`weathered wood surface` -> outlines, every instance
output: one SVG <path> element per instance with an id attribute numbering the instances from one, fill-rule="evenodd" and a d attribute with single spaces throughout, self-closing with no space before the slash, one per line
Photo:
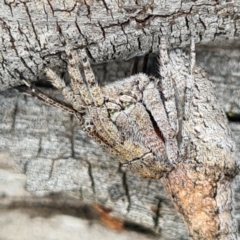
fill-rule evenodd
<path id="1" fill-rule="evenodd" d="M 93 62 L 98 63 L 115 59 L 128 59 L 135 56 L 143 55 L 149 52 L 157 52 L 160 36 L 168 36 L 171 47 L 183 47 L 189 44 L 191 34 L 196 32 L 196 43 L 206 44 L 212 42 L 223 42 L 227 39 L 233 41 L 239 39 L 240 31 L 239 8 L 240 4 L 239 0 L 231 1 L 209 1 L 205 0 L 189 1 L 174 0 L 168 1 L 147 1 L 143 0 L 137 1 L 111 1 L 107 0 L 101 1 L 94 0 L 82 1 L 73 0 L 69 1 L 27 0 L 5 0 L 0 2 L 0 91 L 19 84 L 19 80 L 14 75 L 15 67 L 29 79 L 34 80 L 43 78 L 43 70 L 46 65 L 64 73 L 66 67 L 64 49 L 67 44 L 73 48 L 86 47 Z"/>
<path id="2" fill-rule="evenodd" d="M 237 48 L 240 31 L 239 12 L 240 0 L 232 2 L 220 1 L 148 1 L 52 1 L 44 0 L 38 1 L 0 0 L 0 91 L 22 84 L 14 75 L 15 67 L 31 80 L 44 79 L 43 72 L 45 66 L 53 67 L 58 73 L 64 73 L 66 69 L 64 50 L 66 43 L 74 48 L 86 46 L 93 62 L 98 63 L 119 59 L 126 59 L 157 51 L 159 35 L 170 36 L 170 47 L 183 47 L 189 44 L 191 32 L 196 32 L 196 43 L 209 44 L 198 51 L 198 63 L 206 69 L 215 85 L 217 94 L 226 112 L 238 116 L 240 112 L 238 97 L 240 91 L 239 78 L 240 52 Z M 39 195 L 47 195 L 54 192 L 65 192 L 79 200 L 90 203 L 97 202 L 113 209 L 115 215 L 161 232 L 162 239 L 187 239 L 187 232 L 183 223 L 175 213 L 169 199 L 165 194 L 160 182 L 145 180 L 121 171 L 117 162 L 104 153 L 85 136 L 81 132 L 72 117 L 59 110 L 45 106 L 34 100 L 10 90 L 1 94 L 0 148 L 1 154 L 0 160 L 3 184 L 2 196 L 10 202 L 18 196 L 16 192 L 9 194 L 9 187 L 3 186 L 12 168 L 26 174 L 26 190 L 21 196 L 29 196 L 29 192 Z M 133 62 L 114 62 L 95 66 L 96 74 L 103 83 L 111 79 L 118 79 L 132 74 Z M 239 123 L 230 123 L 239 148 Z M 235 208 L 238 212 L 239 193 L 235 190 Z M 215 45 L 211 49 L 209 43 Z"/>
<path id="3" fill-rule="evenodd" d="M 22 194 L 15 192 L 11 194 L 8 185 L 1 191 L 5 197 L 1 199 L 0 203 L 9 203 L 17 197 L 22 196 L 30 197 L 29 191 L 38 196 L 47 196 L 51 193 L 61 193 L 60 196 L 70 198 L 74 197 L 77 202 L 99 203 L 113 209 L 113 215 L 157 231 L 163 239 L 188 239 L 187 231 L 182 221 L 175 212 L 170 200 L 164 191 L 160 181 L 141 179 L 129 173 L 124 173 L 119 167 L 119 163 L 105 153 L 82 133 L 72 117 L 58 109 L 46 106 L 34 99 L 11 90 L 1 93 L 1 105 L 0 140 L 2 179 L 7 178 L 14 168 L 26 175 L 26 191 Z M 233 103 L 238 99 L 239 81 L 238 73 L 240 72 L 240 51 L 230 48 L 226 49 L 220 48 L 202 49 L 197 50 L 198 64 L 202 65 L 207 71 L 215 85 L 217 95 L 226 112 L 234 109 L 233 113 L 239 113 L 238 105 Z M 108 79 L 118 79 L 122 77 L 131 75 L 134 59 L 127 62 L 122 61 L 99 65 L 96 65 L 94 69 L 100 81 Z M 230 125 L 237 143 L 237 152 L 239 160 L 240 148 L 240 124 L 233 121 Z M 237 219 L 239 220 L 239 177 L 237 177 L 234 194 L 235 202 L 234 206 Z M 149 63 L 149 67 L 157 63 Z"/>

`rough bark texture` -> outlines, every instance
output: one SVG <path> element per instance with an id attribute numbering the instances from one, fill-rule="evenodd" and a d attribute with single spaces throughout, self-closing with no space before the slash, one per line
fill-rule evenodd
<path id="1" fill-rule="evenodd" d="M 157 52 L 159 41 L 159 36 L 168 36 L 172 47 L 182 47 L 189 44 L 191 33 L 196 33 L 196 43 L 222 42 L 227 39 L 234 40 L 239 38 L 240 31 L 239 16 L 239 0 L 233 2 L 223 1 L 208 1 L 204 0 L 190 1 L 173 0 L 169 1 L 99 1 L 79 1 L 75 0 L 67 1 L 59 0 L 55 1 L 41 0 L 24 1 L 16 0 L 5 0 L 0 2 L 1 15 L 0 20 L 0 89 L 6 89 L 10 86 L 19 85 L 19 80 L 14 77 L 15 67 L 29 79 L 43 78 L 43 68 L 47 66 L 64 72 L 66 66 L 64 62 L 65 56 L 63 52 L 67 44 L 73 48 L 86 47 L 93 62 L 99 63 L 105 61 L 116 59 L 125 59 L 151 52 Z"/>
<path id="2" fill-rule="evenodd" d="M 52 67 L 57 71 L 64 73 L 66 69 L 64 50 L 66 42 L 76 49 L 83 45 L 87 47 L 93 62 L 98 63 L 114 59 L 125 59 L 151 52 L 155 52 L 158 47 L 158 36 L 171 35 L 170 41 L 173 47 L 184 46 L 189 43 L 191 30 L 197 29 L 197 43 L 222 42 L 227 38 L 233 40 L 239 37 L 239 0 L 233 3 L 200 1 L 193 2 L 173 1 L 155 3 L 133 2 L 83 1 L 68 1 L 64 4 L 60 1 L 11 1 L 5 0 L 0 3 L 1 14 L 0 19 L 0 90 L 21 84 L 14 76 L 14 69 L 18 68 L 26 78 L 33 80 L 44 79 L 43 72 L 44 66 Z M 2 186 L 1 194 L 10 205 L 17 196 L 24 197 L 29 196 L 29 191 L 38 196 L 66 191 L 67 197 L 74 197 L 90 204 L 98 202 L 104 206 L 113 209 L 113 216 L 130 221 L 160 232 L 162 239 L 188 239 L 188 234 L 182 221 L 175 213 L 169 197 L 165 195 L 162 185 L 159 181 L 142 179 L 127 173 L 122 172 L 117 162 L 104 153 L 81 132 L 72 117 L 57 109 L 45 106 L 32 99 L 12 91 L 8 91 L 1 94 L 1 120 L 0 124 L 1 138 L 0 142 L 1 158 L 1 174 L 5 185 L 6 179 L 14 177 L 11 173 L 13 168 L 26 174 L 26 192 L 17 193 L 18 185 L 12 193 L 10 187 Z M 222 46 L 218 48 L 212 48 L 207 51 L 204 47 L 197 53 L 198 61 L 208 72 L 216 87 L 216 92 L 226 112 L 237 117 L 240 112 L 240 104 L 236 101 L 239 90 L 239 69 L 240 51 L 229 48 L 224 50 Z M 95 66 L 96 74 L 102 82 L 131 75 L 134 64 L 133 60 L 128 62 L 115 62 Z M 231 127 L 238 142 L 239 147 L 240 132 L 238 123 L 232 123 Z M 237 180 L 237 187 L 235 193 L 235 211 L 239 220 L 238 191 L 239 185 Z"/>
<path id="3" fill-rule="evenodd" d="M 18 196 L 30 197 L 29 191 L 36 196 L 48 196 L 48 194 L 63 192 L 57 198 L 75 197 L 77 202 L 81 200 L 90 204 L 97 202 L 113 210 L 112 215 L 129 222 L 136 223 L 161 233 L 162 239 L 189 239 L 187 231 L 184 224 L 174 211 L 170 198 L 165 194 L 161 182 L 151 180 L 141 179 L 131 174 L 120 172 L 117 161 L 107 155 L 80 132 L 73 118 L 60 110 L 46 106 L 31 98 L 11 90 L 1 94 L 1 101 L 2 105 L 1 112 L 1 175 L 4 180 L 1 193 L 10 206 Z M 219 100 L 227 113 L 232 105 L 236 117 L 239 112 L 239 107 L 234 103 L 237 98 L 236 92 L 239 88 L 237 73 L 240 71 L 239 64 L 240 55 L 239 51 L 228 49 L 214 48 L 210 50 L 201 49 L 197 51 L 198 65 L 200 64 L 206 69 L 214 83 Z M 94 66 L 100 81 L 104 79 L 117 79 L 131 75 L 133 63 L 137 61 L 133 59 L 127 62 L 123 61 Z M 238 122 L 230 124 L 237 144 L 237 153 L 239 158 L 240 130 Z M 239 181 L 237 177 L 236 182 L 234 207 L 236 216 L 239 221 Z M 19 183 L 12 181 L 13 177 L 21 179 L 22 185 L 26 184 L 27 191 L 19 192 Z M 26 173 L 26 178 L 20 177 L 18 171 Z M 222 60 L 223 56 L 228 60 L 225 64 Z M 143 59 L 138 59 L 140 66 Z M 156 65 L 150 62 L 149 66 Z M 10 181 L 10 185 L 5 184 Z M 11 186 L 16 186 L 12 190 Z"/>

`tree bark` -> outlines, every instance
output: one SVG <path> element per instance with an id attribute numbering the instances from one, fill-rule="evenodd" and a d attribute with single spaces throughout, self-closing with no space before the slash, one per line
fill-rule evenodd
<path id="1" fill-rule="evenodd" d="M 189 44 L 191 34 L 196 34 L 196 43 L 222 42 L 226 40 L 238 40 L 240 32 L 239 11 L 239 0 L 233 2 L 200 0 L 196 1 L 182 1 L 178 0 L 164 1 L 94 1 L 64 1 L 34 0 L 30 1 L 10 0 L 0 1 L 1 14 L 0 19 L 0 90 L 21 84 L 14 74 L 14 69 L 18 69 L 27 79 L 34 80 L 43 78 L 43 71 L 46 66 L 56 69 L 61 72 L 65 72 L 66 68 L 64 50 L 67 45 L 75 49 L 85 46 L 93 62 L 98 63 L 116 59 L 127 59 L 158 50 L 159 36 L 166 36 L 170 43 L 170 47 L 183 47 Z"/>
<path id="2" fill-rule="evenodd" d="M 64 5 L 60 1 L 52 3 L 48 1 L 5 1 L 0 4 L 3 15 L 0 19 L 1 49 L 0 62 L 1 90 L 21 84 L 14 74 L 14 69 L 18 68 L 27 79 L 34 80 L 45 79 L 43 72 L 45 66 L 51 67 L 59 72 L 65 72 L 66 68 L 64 50 L 67 42 L 72 48 L 87 47 L 93 62 L 98 63 L 116 59 L 125 59 L 157 51 L 158 45 L 158 37 L 164 35 L 171 36 L 169 40 L 172 47 L 185 46 L 189 43 L 189 36 L 193 30 L 197 29 L 197 43 L 222 42 L 228 37 L 231 41 L 237 39 L 239 34 L 238 17 L 238 2 L 227 4 L 223 2 L 168 2 L 165 8 L 155 3 L 139 3 L 139 5 L 121 2 L 115 3 L 104 1 L 69 2 Z M 11 169 L 16 167 L 27 175 L 26 188 L 35 195 L 42 195 L 47 196 L 52 193 L 72 191 L 68 194 L 91 204 L 98 203 L 113 210 L 113 215 L 118 218 L 127 220 L 161 233 L 162 239 L 188 239 L 188 234 L 181 219 L 175 213 L 169 197 L 165 195 L 162 185 L 159 181 L 141 179 L 136 176 L 121 171 L 117 162 L 92 143 L 79 129 L 72 117 L 57 109 L 45 106 L 30 98 L 22 96 L 14 91 L 8 91 L 1 94 L 1 102 L 3 106 L 1 110 L 1 168 Z M 238 70 L 239 51 L 233 51 L 229 48 L 224 50 L 222 46 L 205 52 L 206 47 L 199 50 L 197 54 L 199 64 L 206 68 L 215 84 L 218 96 L 226 112 L 234 116 L 239 116 L 239 105 L 236 100 L 239 89 L 238 85 Z M 133 59 L 127 62 L 119 61 L 95 66 L 95 72 L 101 82 L 107 82 L 112 78 L 117 79 L 131 75 L 135 63 Z M 239 124 L 233 123 L 234 136 L 239 140 Z M 16 195 L 13 194 L 13 198 L 9 195 L 9 205 L 13 202 Z M 236 200 L 234 208 L 239 208 Z M 227 68 L 228 59 L 232 60 Z"/>
<path id="3" fill-rule="evenodd" d="M 165 193 L 160 181 L 142 179 L 129 173 L 125 173 L 120 170 L 117 162 L 100 149 L 81 132 L 72 117 L 58 109 L 46 106 L 38 101 L 11 90 L 1 93 L 1 123 L 0 134 L 1 166 L 3 179 L 1 195 L 5 197 L 0 200 L 1 208 L 6 200 L 8 206 L 15 206 L 12 210 L 16 208 L 16 201 L 19 202 L 18 209 L 24 209 L 21 197 L 25 198 L 27 203 L 30 196 L 29 192 L 39 199 L 38 207 L 42 207 L 42 200 L 46 204 L 45 198 L 54 193 L 60 193 L 54 199 L 55 205 L 59 204 L 55 202 L 74 197 L 73 202 L 79 205 L 79 201 L 87 202 L 92 209 L 91 204 L 98 203 L 113 210 L 111 214 L 124 222 L 123 226 L 129 226 L 134 223 L 160 233 L 160 239 L 189 239 L 188 234 L 183 222 L 175 212 L 170 199 Z M 202 49 L 197 50 L 197 64 L 202 66 L 206 69 L 215 85 L 215 89 L 221 104 L 227 113 L 231 110 L 237 118 L 240 109 L 234 102 L 238 99 L 239 79 L 237 74 L 240 70 L 239 66 L 240 52 L 234 49 L 225 49 L 220 48 Z M 136 59 L 128 61 L 119 61 L 95 66 L 94 69 L 101 81 L 108 79 L 117 79 L 131 75 Z M 26 191 L 19 193 L 20 185 L 11 179 L 11 185 L 16 186 L 11 192 L 11 187 L 5 184 L 8 178 L 16 173 L 19 177 L 19 171 L 26 174 L 26 180 L 21 184 L 26 185 Z M 239 177 L 235 180 L 234 202 L 235 216 L 239 221 Z M 239 159 L 240 134 L 238 122 L 231 122 L 230 126 L 237 144 L 237 154 Z M 157 59 L 150 58 L 149 66 L 155 65 Z M 67 199 L 61 206 L 72 206 Z M 68 210 L 68 214 L 78 217 L 84 217 L 85 215 L 74 215 Z M 51 211 L 59 213 L 67 214 L 58 209 Z M 140 68 L 143 59 L 138 57 Z M 222 60 L 224 55 L 226 62 Z M 41 216 L 41 211 L 37 213 Z"/>

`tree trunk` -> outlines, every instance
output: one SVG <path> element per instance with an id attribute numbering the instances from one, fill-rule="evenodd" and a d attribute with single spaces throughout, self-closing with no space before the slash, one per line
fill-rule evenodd
<path id="1" fill-rule="evenodd" d="M 61 72 L 66 71 L 64 50 L 66 43 L 74 48 L 86 46 L 93 61 L 97 63 L 114 59 L 129 58 L 158 50 L 158 36 L 167 35 L 172 47 L 185 46 L 189 43 L 189 36 L 193 30 L 197 28 L 197 42 L 201 43 L 218 42 L 228 38 L 233 41 L 239 36 L 238 23 L 238 5 L 212 2 L 211 4 L 202 2 L 189 3 L 177 2 L 168 2 L 165 8 L 157 4 L 135 4 L 120 2 L 115 4 L 104 1 L 87 1 L 83 4 L 72 2 L 68 5 L 49 1 L 14 2 L 4 1 L 2 5 L 4 16 L 0 17 L 1 41 L 1 62 L 0 69 L 2 90 L 21 84 L 14 76 L 14 69 L 18 68 L 26 78 L 33 80 L 44 79 L 43 70 L 45 66 L 51 67 Z M 131 225 L 129 222 L 160 232 L 162 239 L 188 239 L 188 234 L 182 221 L 176 214 L 169 198 L 164 192 L 161 182 L 153 180 L 142 179 L 122 171 L 117 162 L 101 150 L 82 133 L 72 117 L 57 109 L 45 106 L 31 98 L 25 97 L 11 90 L 2 93 L 1 98 L 3 105 L 1 112 L 1 168 L 5 169 L 8 173 L 17 168 L 26 174 L 26 189 L 36 195 L 47 195 L 61 191 L 60 198 L 67 198 L 74 197 L 90 204 L 89 208 L 98 213 L 97 219 L 109 226 L 103 219 L 101 209 L 91 204 L 98 203 L 112 210 L 117 222 L 113 228 L 121 229 Z M 197 54 L 199 64 L 205 67 L 216 85 L 218 96 L 226 112 L 234 117 L 239 115 L 239 104 L 236 100 L 238 91 L 238 70 L 239 51 L 217 48 L 209 50 L 205 47 L 199 50 Z M 132 74 L 136 60 L 126 61 L 117 61 L 106 64 L 96 65 L 94 70 L 100 81 L 107 82 L 111 79 L 118 79 Z M 16 197 L 28 196 L 28 193 L 20 194 L 10 192 L 5 189 L 3 191 L 7 197 L 7 206 L 16 206 Z M 239 143 L 238 124 L 232 122 L 231 126 L 234 131 L 234 135 Z M 232 60 L 227 68 L 228 58 Z M 138 58 L 140 67 L 143 60 Z M 20 206 L 24 205 L 20 198 Z M 239 208 L 235 200 L 235 208 Z M 110 220 L 114 222 L 111 215 Z"/>

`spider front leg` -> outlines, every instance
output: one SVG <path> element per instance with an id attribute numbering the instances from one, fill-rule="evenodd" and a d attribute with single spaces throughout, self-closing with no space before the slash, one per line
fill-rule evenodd
<path id="1" fill-rule="evenodd" d="M 161 79 L 161 91 L 163 98 L 164 105 L 168 120 L 169 126 L 168 130 L 165 137 L 168 138 L 172 138 L 172 137 L 177 135 L 178 129 L 178 118 L 175 95 L 176 97 L 175 88 L 174 76 L 172 73 L 172 65 L 169 61 L 169 58 L 167 50 L 166 43 L 164 38 L 161 38 L 159 49 L 159 71 Z"/>
<path id="2" fill-rule="evenodd" d="M 168 160 L 171 164 L 175 164 L 177 162 L 178 154 L 178 147 L 176 138 L 173 130 L 170 125 L 168 116 L 164 105 L 159 92 L 156 85 L 156 81 L 152 81 L 146 88 L 143 92 L 143 101 L 146 107 L 151 114 L 156 125 L 155 127 L 158 134 L 162 136 L 165 142 L 165 149 L 167 156 Z M 162 152 L 162 151 L 158 152 L 161 156 Z"/>
<path id="3" fill-rule="evenodd" d="M 95 105 L 103 104 L 103 97 L 95 79 L 95 78 L 88 60 L 86 54 L 85 50 L 81 50 L 81 55 L 82 61 L 80 61 L 77 52 L 66 49 L 66 53 L 68 61 L 68 71 L 71 79 L 70 86 L 66 86 L 65 82 L 58 76 L 55 72 L 48 68 L 45 71 L 47 76 L 53 85 L 60 90 L 61 90 L 65 98 L 70 102 L 77 113 L 82 115 L 82 128 L 88 135 L 90 137 L 103 148 L 109 152 L 123 163 L 126 161 L 120 151 L 119 151 L 111 145 L 116 144 L 107 140 L 106 133 L 103 126 L 100 122 L 106 120 L 107 116 L 103 116 L 103 114 L 98 112 L 97 113 L 98 109 L 96 109 Z M 84 70 L 84 75 L 83 77 L 79 69 L 79 65 L 82 62 Z M 94 100 L 98 97 L 98 101 Z M 99 92 L 95 94 L 96 90 Z M 97 118 L 93 119 L 95 115 Z M 101 121 L 99 118 L 101 116 Z"/>
<path id="4" fill-rule="evenodd" d="M 179 155 L 179 151 L 177 139 L 178 127 L 178 117 L 175 96 L 175 92 L 174 87 L 175 87 L 171 70 L 171 65 L 169 62 L 168 53 L 166 47 L 165 40 L 161 38 L 160 50 L 159 48 L 160 57 L 159 62 L 160 66 L 161 86 L 161 92 L 158 86 L 159 80 L 152 78 L 152 81 L 144 88 L 143 93 L 143 101 L 146 107 L 151 114 L 158 128 L 158 130 L 162 135 L 164 139 L 165 143 L 165 149 L 167 153 L 168 159 L 172 165 L 173 164 L 177 163 Z"/>
<path id="5" fill-rule="evenodd" d="M 185 155 L 186 154 L 189 143 L 189 137 L 187 133 L 187 129 L 185 129 L 186 124 L 184 123 L 187 122 L 189 120 L 190 116 L 190 108 L 192 103 L 192 99 L 194 80 L 194 73 L 193 75 L 196 60 L 195 51 L 195 44 L 193 36 L 191 39 L 190 54 L 190 60 L 189 73 L 186 80 L 185 95 L 183 107 L 183 122 L 181 132 L 182 140 L 180 148 L 181 150 L 181 155 Z"/>
<path id="6" fill-rule="evenodd" d="M 76 111 L 70 106 L 67 103 L 61 102 L 49 96 L 32 85 L 31 82 L 26 79 L 16 70 L 16 73 L 17 75 L 22 81 L 31 91 L 31 95 L 35 96 L 37 98 L 42 102 L 50 106 L 54 106 L 55 107 L 60 108 L 69 113 L 74 115 L 77 119 L 79 124 L 81 125 L 82 123 L 82 115 Z M 60 78 L 57 78 L 58 84 L 60 87 Z M 51 72 L 54 74 L 56 73 Z M 53 75 L 51 76 L 56 76 L 54 75 Z M 62 81 L 61 84 L 63 84 Z M 65 94 L 68 95 L 68 93 Z"/>
<path id="7" fill-rule="evenodd" d="M 80 89 L 80 95 L 84 98 L 82 102 L 90 102 L 86 106 L 88 119 L 92 119 L 94 130 L 88 135 L 92 137 L 106 149 L 107 149 L 114 153 L 114 156 L 121 156 L 120 160 L 121 159 L 125 159 L 125 161 L 130 161 L 141 155 L 141 151 L 135 148 L 124 139 L 113 122 L 112 121 L 109 116 L 108 110 L 106 106 L 104 96 L 101 89 L 98 84 L 95 77 L 89 62 L 85 49 L 81 49 L 80 54 L 81 61 L 83 68 L 83 77 L 79 71 L 78 66 L 71 66 L 74 70 L 78 69 L 78 71 L 74 72 L 70 69 L 69 73 L 71 77 L 76 79 L 75 82 L 79 85 L 78 89 Z M 89 97 L 85 98 L 85 90 L 86 88 Z M 77 63 L 77 60 L 71 62 Z M 77 77 L 74 76 L 77 75 Z"/>

